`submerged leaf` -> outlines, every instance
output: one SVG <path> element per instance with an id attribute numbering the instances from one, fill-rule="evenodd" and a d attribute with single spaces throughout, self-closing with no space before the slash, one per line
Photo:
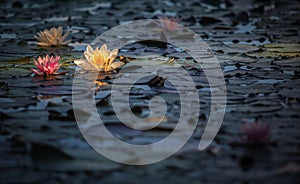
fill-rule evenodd
<path id="1" fill-rule="evenodd" d="M 76 151 L 72 150 L 72 153 L 66 152 L 54 146 L 42 143 L 32 143 L 31 148 L 31 157 L 35 166 L 36 167 L 43 170 L 58 171 L 77 171 L 88 170 L 92 171 L 97 170 L 99 171 L 116 169 L 121 165 L 104 160 L 103 157 L 100 157 L 99 154 L 94 151 L 86 150 L 83 151 L 77 150 Z"/>

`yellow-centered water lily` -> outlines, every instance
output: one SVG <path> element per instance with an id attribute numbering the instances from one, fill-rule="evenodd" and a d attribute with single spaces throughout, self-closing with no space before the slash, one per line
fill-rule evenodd
<path id="1" fill-rule="evenodd" d="M 110 50 L 112 51 L 108 50 L 106 43 L 100 47 L 96 47 L 94 51 L 90 45 L 88 45 L 85 52 L 84 53 L 85 59 L 81 59 L 77 60 L 74 61 L 75 64 L 81 67 L 85 70 L 104 71 L 106 72 L 111 71 L 125 64 L 122 62 L 113 62 L 115 59 L 118 53 L 118 49 Z"/>
<path id="2" fill-rule="evenodd" d="M 38 40 L 38 43 L 37 44 L 41 46 L 51 46 L 66 45 L 72 41 L 70 40 L 65 41 L 70 32 L 71 31 L 66 32 L 63 36 L 63 30 L 61 26 L 57 27 L 59 28 L 52 27 L 50 30 L 46 29 L 43 31 L 38 32 L 37 35 L 33 36 Z"/>

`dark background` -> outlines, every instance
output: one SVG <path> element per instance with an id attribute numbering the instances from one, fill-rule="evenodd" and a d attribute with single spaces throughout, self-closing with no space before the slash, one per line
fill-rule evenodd
<path id="1" fill-rule="evenodd" d="M 0 93 L 0 183 L 180 183 L 299 183 L 299 110 L 300 104 L 299 17 L 300 1 L 265 0 L 261 1 L 255 0 L 236 1 L 232 0 L 178 1 L 167 0 L 129 1 L 13 1 L 0 2 Z M 223 69 L 228 91 L 228 103 L 224 122 L 219 133 L 212 144 L 207 150 L 199 152 L 196 146 L 204 126 L 199 125 L 187 148 L 166 160 L 155 164 L 144 166 L 131 166 L 119 164 L 102 157 L 91 149 L 80 134 L 72 112 L 71 99 L 72 74 L 74 69 L 73 59 L 81 57 L 85 46 L 106 30 L 127 21 L 149 18 L 155 19 L 160 16 L 180 17 L 182 25 L 189 27 L 203 38 L 215 53 Z M 62 55 L 63 69 L 69 71 L 67 75 L 44 79 L 32 76 L 30 70 L 33 66 L 32 59 L 38 56 L 51 53 Z M 72 41 L 70 47 L 42 48 L 37 46 L 34 37 L 37 31 L 60 25 L 66 30 L 72 30 L 69 37 Z M 251 146 L 242 143 L 243 136 L 239 127 L 245 122 L 254 122 L 263 120 L 272 126 L 271 140 L 268 144 Z M 128 130 L 117 121 L 109 106 L 109 99 L 100 98 L 99 111 L 105 115 L 106 123 L 121 135 L 140 142 L 144 136 L 132 130 Z M 209 94 L 203 93 L 203 106 L 199 120 L 204 123 L 209 115 Z M 147 138 L 151 140 L 165 135 L 170 131 L 165 127 L 159 127 Z M 162 51 L 137 44 L 132 46 L 132 52 Z M 167 56 L 181 58 L 180 54 L 172 50 Z M 173 98 L 167 94 L 166 98 Z"/>

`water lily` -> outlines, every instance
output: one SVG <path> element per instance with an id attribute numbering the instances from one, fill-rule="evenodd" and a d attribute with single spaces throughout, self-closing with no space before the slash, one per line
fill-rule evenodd
<path id="1" fill-rule="evenodd" d="M 258 122 L 254 123 L 247 123 L 243 125 L 242 124 L 241 130 L 244 134 L 246 137 L 246 138 L 245 142 L 250 143 L 266 143 L 269 141 L 271 133 L 271 128 L 269 124 L 262 122 Z"/>
<path id="2" fill-rule="evenodd" d="M 113 62 L 115 59 L 118 53 L 118 49 L 110 50 L 112 51 L 108 50 L 106 43 L 100 47 L 96 47 L 94 51 L 90 45 L 88 45 L 85 52 L 84 53 L 85 59 L 75 60 L 74 63 L 79 66 L 83 68 L 85 70 L 104 71 L 106 72 L 111 71 L 125 64 L 122 62 Z"/>
<path id="3" fill-rule="evenodd" d="M 45 76 L 53 74 L 63 74 L 57 72 L 61 65 L 59 64 L 60 56 L 51 56 L 47 55 L 44 57 L 38 57 L 38 61 L 34 60 L 34 63 L 38 70 L 34 69 L 31 69 L 35 74 L 39 75 L 43 75 Z"/>
<path id="4" fill-rule="evenodd" d="M 43 46 L 51 46 L 66 45 L 72 41 L 70 40 L 65 41 L 70 32 L 69 31 L 67 32 L 63 35 L 63 30 L 61 26 L 57 27 L 59 28 L 52 27 L 50 30 L 46 29 L 43 31 L 38 32 L 36 36 L 35 34 L 35 37 L 38 41 L 38 45 Z"/>
<path id="5" fill-rule="evenodd" d="M 171 18 L 165 17 L 159 17 L 161 24 L 162 28 L 167 31 L 175 31 L 177 28 L 178 30 L 178 28 L 177 24 L 179 23 L 181 19 L 180 18 L 172 17 Z"/>

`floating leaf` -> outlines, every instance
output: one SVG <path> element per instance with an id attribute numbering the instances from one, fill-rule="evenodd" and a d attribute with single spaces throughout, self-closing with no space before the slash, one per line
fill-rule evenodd
<path id="1" fill-rule="evenodd" d="M 300 55 L 300 44 L 266 44 L 268 45 L 264 45 L 265 51 L 254 52 L 246 53 L 248 56 L 260 58 L 261 57 L 266 58 L 264 57 L 276 58 L 284 56 L 289 57 L 299 57 Z"/>
<path id="2" fill-rule="evenodd" d="M 93 150 L 94 154 L 89 154 L 92 152 L 88 150 L 80 151 L 71 151 L 75 155 L 71 157 L 70 153 L 67 153 L 54 146 L 48 144 L 40 143 L 31 143 L 31 157 L 35 166 L 40 169 L 44 170 L 57 171 L 80 171 L 84 170 L 93 171 L 97 171 L 110 170 L 117 169 L 120 165 L 104 159 L 102 156 L 94 151 Z"/>

